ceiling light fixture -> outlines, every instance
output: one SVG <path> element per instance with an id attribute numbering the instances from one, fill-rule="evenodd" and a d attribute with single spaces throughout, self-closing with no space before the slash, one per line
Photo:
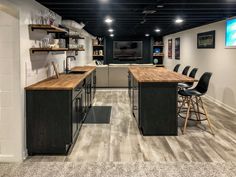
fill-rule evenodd
<path id="1" fill-rule="evenodd" d="M 106 3 L 110 0 L 98 0 L 103 3 Z"/>
<path id="2" fill-rule="evenodd" d="M 180 24 L 181 22 L 182 24 L 184 20 L 180 18 L 177 18 L 175 21 L 175 23 Z"/>
<path id="3" fill-rule="evenodd" d="M 161 5 L 157 5 L 157 8 L 163 8 L 165 6 L 163 5 L 159 4 Z"/>
<path id="4" fill-rule="evenodd" d="M 111 18 L 107 17 L 105 20 L 106 23 L 111 24 L 113 21 Z"/>
<path id="5" fill-rule="evenodd" d="M 110 37 L 114 37 L 114 34 L 110 34 Z"/>
<path id="6" fill-rule="evenodd" d="M 156 30 L 155 28 L 155 32 L 160 32 L 161 30 L 157 28 Z"/>
<path id="7" fill-rule="evenodd" d="M 114 30 L 110 28 L 110 29 L 107 30 L 112 33 L 113 31 L 114 33 Z"/>
<path id="8" fill-rule="evenodd" d="M 147 33 L 147 34 L 144 35 L 147 37 L 149 37 L 151 35 Z"/>

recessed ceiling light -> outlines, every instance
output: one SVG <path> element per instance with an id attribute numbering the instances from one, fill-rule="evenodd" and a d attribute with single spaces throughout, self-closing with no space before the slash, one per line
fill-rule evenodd
<path id="1" fill-rule="evenodd" d="M 146 37 L 149 37 L 151 35 L 149 34 L 145 34 Z"/>
<path id="2" fill-rule="evenodd" d="M 110 34 L 110 37 L 114 37 L 114 34 Z"/>
<path id="3" fill-rule="evenodd" d="M 177 18 L 175 21 L 175 23 L 180 24 L 181 22 L 182 24 L 184 20 L 180 18 Z"/>
<path id="4" fill-rule="evenodd" d="M 109 24 L 113 22 L 114 21 L 110 18 L 108 16 L 105 20 L 105 22 Z"/>
<path id="5" fill-rule="evenodd" d="M 103 3 L 106 3 L 110 0 L 98 0 Z"/>
<path id="6" fill-rule="evenodd" d="M 110 32 L 114 32 L 114 30 L 110 28 L 110 29 L 107 30 Z"/>
<path id="7" fill-rule="evenodd" d="M 161 5 L 157 5 L 157 8 L 163 8 L 165 6 L 163 5 L 159 4 Z"/>
<path id="8" fill-rule="evenodd" d="M 155 28 L 155 32 L 160 32 L 161 30 L 157 28 L 156 30 Z"/>

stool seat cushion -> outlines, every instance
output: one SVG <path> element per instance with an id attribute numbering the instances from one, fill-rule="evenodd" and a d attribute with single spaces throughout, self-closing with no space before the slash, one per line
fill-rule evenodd
<path id="1" fill-rule="evenodd" d="M 192 86 L 186 83 L 178 83 L 178 87 L 181 88 L 190 88 Z"/>
<path id="2" fill-rule="evenodd" d="M 182 90 L 178 91 L 178 94 L 184 96 L 202 96 L 203 94 L 194 89 L 189 89 L 185 90 Z"/>

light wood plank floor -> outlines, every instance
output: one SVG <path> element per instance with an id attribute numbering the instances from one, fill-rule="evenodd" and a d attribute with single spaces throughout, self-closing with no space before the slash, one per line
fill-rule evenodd
<path id="1" fill-rule="evenodd" d="M 130 109 L 128 94 L 127 90 L 101 90 L 97 92 L 94 105 L 99 106 L 112 106 L 111 119 L 110 124 L 83 124 L 80 134 L 72 152 L 69 156 L 37 156 L 29 157 L 26 161 L 70 161 L 75 162 L 92 161 L 97 162 L 101 161 L 106 162 L 112 161 L 117 162 L 154 161 L 159 162 L 221 162 L 236 161 L 236 115 L 226 111 L 222 108 L 204 99 L 207 106 L 209 115 L 212 121 L 212 122 L 216 136 L 212 136 L 211 134 L 196 127 L 190 125 L 187 130 L 186 135 L 183 135 L 179 129 L 179 136 L 164 137 L 151 136 L 153 137 L 147 137 L 141 136 L 137 127 L 135 120 L 132 116 Z M 182 123 L 180 120 L 180 127 Z"/>

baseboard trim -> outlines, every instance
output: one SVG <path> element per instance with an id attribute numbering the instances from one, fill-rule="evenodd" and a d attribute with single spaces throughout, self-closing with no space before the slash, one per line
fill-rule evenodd
<path id="1" fill-rule="evenodd" d="M 15 156 L 13 155 L 5 155 L 1 154 L 0 157 L 0 162 L 15 162 L 16 160 Z"/>
<path id="2" fill-rule="evenodd" d="M 205 95 L 205 98 L 212 102 L 221 107 L 227 111 L 232 112 L 230 113 L 236 114 L 236 109 L 218 100 L 208 95 Z"/>

